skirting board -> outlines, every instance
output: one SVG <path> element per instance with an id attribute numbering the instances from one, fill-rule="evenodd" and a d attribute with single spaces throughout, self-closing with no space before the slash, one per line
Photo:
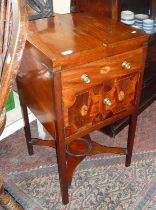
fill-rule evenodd
<path id="1" fill-rule="evenodd" d="M 7 112 L 7 119 L 6 126 L 1 136 L 0 137 L 0 141 L 12 134 L 16 132 L 17 130 L 21 129 L 24 125 L 24 124 L 21 111 L 18 95 L 18 94 L 14 92 L 15 105 L 15 109 L 11 110 L 12 111 Z M 29 110 L 29 121 L 31 122 L 35 120 L 36 120 L 36 118 Z"/>
<path id="2" fill-rule="evenodd" d="M 14 122 L 6 127 L 5 128 L 1 136 L 0 137 L 0 141 L 4 139 L 10 135 L 14 133 L 25 126 L 24 125 L 23 119 L 18 119 L 18 120 Z M 29 121 L 31 122 L 35 120 L 36 119 L 34 115 L 31 113 L 29 115 Z"/>

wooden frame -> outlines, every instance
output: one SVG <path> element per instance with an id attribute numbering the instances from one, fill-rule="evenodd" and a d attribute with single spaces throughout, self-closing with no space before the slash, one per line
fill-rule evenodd
<path id="1" fill-rule="evenodd" d="M 0 48 L 1 52 L 0 57 L 1 61 L 0 72 L 0 111 L 1 113 L 4 108 L 5 104 L 9 94 L 10 89 L 14 81 L 19 68 L 21 57 L 24 49 L 26 37 L 27 23 L 27 18 L 25 6 L 25 1 L 15 0 L 14 1 L 10 0 L 6 1 L 7 0 L 2 0 L 1 3 L 1 18 L 0 22 L 1 34 L 0 33 L 1 44 Z"/>
<path id="2" fill-rule="evenodd" d="M 5 127 L 6 118 L 5 109 L 5 105 L 11 88 L 18 72 L 21 59 L 25 44 L 26 39 L 27 27 L 27 15 L 25 5 L 26 7 L 26 0 L 1 0 L 0 3 L 0 135 Z M 3 181 L 0 176 L 0 203 L 2 207 L 9 209 L 13 208 L 17 210 L 21 208 L 11 196 L 4 190 L 3 185 Z"/>

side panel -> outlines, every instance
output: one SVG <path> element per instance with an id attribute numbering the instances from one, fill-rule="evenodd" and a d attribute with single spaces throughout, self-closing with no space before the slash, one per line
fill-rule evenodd
<path id="1" fill-rule="evenodd" d="M 54 108 L 53 85 L 53 78 L 52 65 L 51 60 L 29 43 L 27 41 L 26 46 L 26 47 L 24 52 L 19 74 L 18 77 L 18 81 L 20 88 L 19 92 L 21 98 L 26 104 L 33 113 L 42 124 L 53 137 L 55 137 L 55 128 L 54 124 L 55 116 Z"/>

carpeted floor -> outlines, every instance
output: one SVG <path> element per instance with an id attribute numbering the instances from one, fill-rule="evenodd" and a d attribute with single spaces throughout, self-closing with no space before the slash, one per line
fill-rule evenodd
<path id="1" fill-rule="evenodd" d="M 70 192 L 70 204 L 66 207 L 61 207 L 59 185 L 57 171 L 55 150 L 50 148 L 36 147 L 34 156 L 28 156 L 24 137 L 23 131 L 19 131 L 14 134 L 0 143 L 0 172 L 7 181 L 7 188 L 25 205 L 25 209 L 33 210 L 34 209 L 43 209 L 56 210 L 54 209 L 87 210 L 97 209 L 104 210 L 122 210 L 133 209 L 137 210 L 142 209 L 148 209 L 152 210 L 156 209 L 156 201 L 154 193 L 156 193 L 155 186 L 155 179 L 150 177 L 156 175 L 155 167 L 156 161 L 155 156 L 156 152 L 156 102 L 155 102 L 139 116 L 134 149 L 134 153 L 144 153 L 139 155 L 135 154 L 133 159 L 133 163 L 131 167 L 127 168 L 124 167 L 124 157 L 119 157 L 107 155 L 97 155 L 92 161 L 88 158 L 80 165 L 75 174 Z M 107 145 L 118 146 L 126 145 L 127 127 L 115 137 L 117 138 L 112 139 L 97 131 L 91 134 L 92 139 L 96 139 L 100 143 Z M 35 125 L 33 125 L 33 133 L 35 133 Z M 122 185 L 128 186 L 124 189 Z M 144 195 L 140 197 L 141 191 Z M 35 208 L 30 207 L 30 205 L 34 205 Z M 119 183 L 115 181 L 119 179 Z M 137 189 L 133 187 L 137 185 Z M 144 185 L 144 189 L 140 187 Z M 146 175 L 145 179 L 142 178 Z M 126 179 L 128 182 L 126 185 Z"/>
<path id="2" fill-rule="evenodd" d="M 59 182 L 57 170 L 57 166 L 55 165 L 31 170 L 12 174 L 7 178 L 5 186 L 6 188 L 26 210 L 93 210 L 152 210 L 156 209 L 156 151 L 137 154 L 134 154 L 132 166 L 125 169 L 123 156 L 106 156 L 88 159 L 81 163 L 78 167 L 74 175 L 71 188 L 69 192 L 70 198 L 69 204 L 67 206 L 63 206 L 61 202 L 61 198 L 59 186 Z"/>

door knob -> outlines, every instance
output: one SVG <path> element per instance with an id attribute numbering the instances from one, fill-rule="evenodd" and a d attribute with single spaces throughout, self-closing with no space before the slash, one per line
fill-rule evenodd
<path id="1" fill-rule="evenodd" d="M 131 68 L 131 64 L 129 62 L 125 61 L 122 63 L 122 66 L 123 68 L 128 70 L 129 69 Z"/>
<path id="2" fill-rule="evenodd" d="M 108 98 L 105 98 L 103 101 L 104 104 L 108 106 L 111 106 L 112 105 L 112 101 Z"/>
<path id="3" fill-rule="evenodd" d="M 84 74 L 81 76 L 81 80 L 86 84 L 90 83 L 91 81 L 90 77 L 86 74 Z"/>

